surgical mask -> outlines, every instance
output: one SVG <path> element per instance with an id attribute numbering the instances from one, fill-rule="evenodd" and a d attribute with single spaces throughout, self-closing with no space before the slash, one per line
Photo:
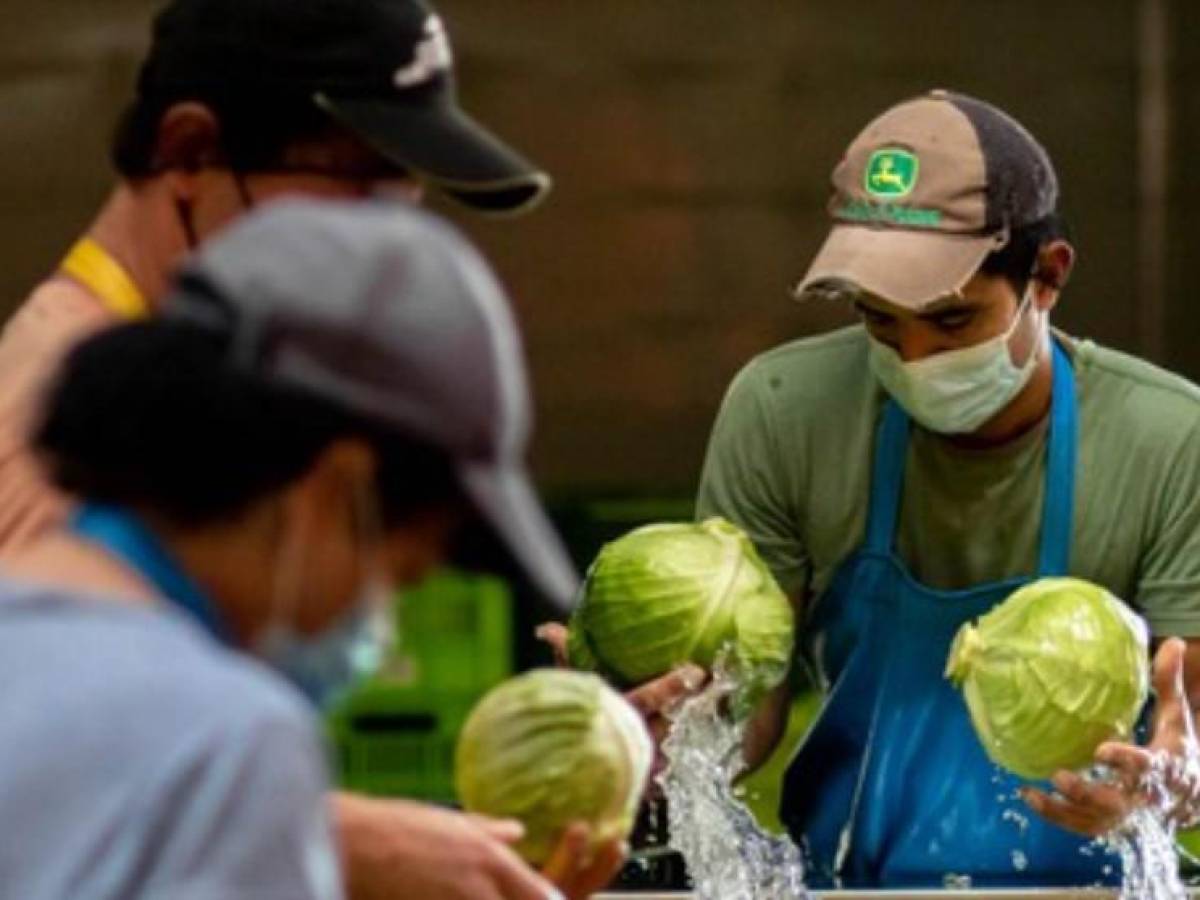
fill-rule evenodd
<path id="1" fill-rule="evenodd" d="M 276 621 L 269 624 L 259 641 L 257 655 L 296 686 L 319 708 L 329 708 L 357 684 L 378 670 L 394 640 L 393 592 L 383 581 L 375 579 L 354 606 L 329 628 L 316 636 L 302 635 L 289 623 Z"/>
<path id="2" fill-rule="evenodd" d="M 364 572 L 362 592 L 352 605 L 331 625 L 317 635 L 302 634 L 291 621 L 297 597 L 301 593 L 302 563 L 305 552 L 304 542 L 292 540 L 284 545 L 279 555 L 275 607 L 270 621 L 260 635 L 255 647 L 256 655 L 290 681 L 319 708 L 326 708 L 335 703 L 357 684 L 380 668 L 395 639 L 395 590 L 382 572 L 374 568 Z M 381 539 L 381 530 L 373 493 L 359 497 L 354 509 L 360 538 L 368 545 Z"/>
<path id="3" fill-rule="evenodd" d="M 1024 296 L 1012 323 L 1006 332 L 982 343 L 906 363 L 895 350 L 871 337 L 870 342 L 870 365 L 873 373 L 885 389 L 913 419 L 932 431 L 944 434 L 961 434 L 973 432 L 1006 407 L 1026 386 L 1037 367 L 1039 346 L 1044 338 L 1044 316 L 1038 326 L 1039 334 L 1027 360 L 1020 367 L 1013 363 L 1008 345 L 1028 307 L 1032 307 L 1032 282 Z"/>

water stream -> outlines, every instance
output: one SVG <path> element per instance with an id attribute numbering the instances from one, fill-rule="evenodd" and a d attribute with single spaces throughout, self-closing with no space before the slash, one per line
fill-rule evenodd
<path id="1" fill-rule="evenodd" d="M 685 857 L 697 900 L 792 900 L 809 896 L 804 884 L 804 868 L 800 851 L 787 837 L 771 835 L 763 830 L 738 796 L 733 782 L 743 767 L 741 747 L 745 724 L 734 724 L 724 710 L 735 684 L 718 666 L 710 684 L 699 694 L 685 701 L 675 716 L 673 726 L 662 748 L 668 764 L 658 778 L 667 802 L 671 846 Z"/>
<path id="2" fill-rule="evenodd" d="M 804 883 L 805 871 L 800 850 L 786 837 L 766 833 L 740 798 L 734 782 L 743 767 L 741 748 L 746 723 L 733 723 L 726 710 L 735 686 L 732 679 L 718 667 L 712 680 L 702 692 L 684 702 L 674 716 L 673 726 L 662 747 L 667 764 L 658 779 L 666 800 L 671 846 L 685 858 L 697 900 L 793 900 L 810 897 Z M 1107 853 L 1119 858 L 1123 873 L 1119 900 L 1185 900 L 1187 893 L 1179 875 L 1171 811 L 1179 801 L 1167 786 L 1179 782 L 1178 773 L 1168 773 L 1164 760 L 1146 776 L 1143 789 L 1148 800 L 1112 832 L 1082 850 L 1086 853 Z M 1028 863 L 1020 846 L 1031 811 L 1008 807 L 1003 817 L 1014 825 L 1013 869 L 1019 873 Z M 947 872 L 946 888 L 969 888 L 970 877 Z M 1113 774 L 1098 766 L 1087 775 L 1094 779 L 1110 779 Z M 1006 804 L 1011 798 L 998 793 L 997 802 Z M 1200 772 L 1200 758 L 1190 764 Z"/>

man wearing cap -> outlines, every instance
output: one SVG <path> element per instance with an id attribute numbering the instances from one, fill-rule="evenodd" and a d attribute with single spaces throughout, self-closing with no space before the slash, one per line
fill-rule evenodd
<path id="1" fill-rule="evenodd" d="M 185 253 L 251 208 L 285 195 L 418 201 L 427 184 L 482 212 L 519 212 L 534 206 L 549 189 L 550 178 L 468 116 L 456 103 L 451 48 L 441 21 L 422 0 L 348 0 L 336 3 L 297 3 L 286 0 L 174 0 L 159 15 L 134 98 L 117 129 L 111 154 L 121 179 L 84 236 L 9 322 L 0 343 L 0 552 L 8 558 L 67 517 L 71 503 L 48 484 L 26 448 L 31 409 L 49 374 L 70 346 L 102 328 L 156 314 L 172 272 Z M 339 795 L 334 806 L 351 893 L 356 898 L 389 898 L 440 882 L 452 897 L 474 861 L 490 857 L 496 841 L 469 821 L 428 807 Z"/>
<path id="2" fill-rule="evenodd" d="M 109 324 L 154 313 L 172 269 L 188 250 L 252 207 L 287 194 L 418 201 L 426 183 L 473 208 L 489 212 L 519 212 L 534 206 L 549 189 L 550 179 L 457 106 L 450 44 L 441 21 L 422 0 L 348 0 L 336 3 L 295 3 L 288 0 L 174 0 L 158 16 L 135 96 L 117 127 L 111 155 L 121 179 L 87 232 L 11 320 L 0 344 L 0 553 L 62 516 L 63 505 L 30 465 L 23 446 L 29 400 L 58 356 L 81 336 Z"/>
<path id="3" fill-rule="evenodd" d="M 821 714 L 786 775 L 781 812 L 791 834 L 809 849 L 815 883 L 940 886 L 948 874 L 969 875 L 973 884 L 1092 884 L 1120 866 L 1102 852 L 1083 853 L 1088 835 L 1106 832 L 1130 810 L 1136 792 L 1059 772 L 1050 791 L 1024 786 L 991 766 L 972 730 L 961 698 L 942 677 L 950 641 L 956 630 L 1034 576 L 1073 575 L 1099 583 L 1143 614 L 1159 642 L 1154 678 L 1159 700 L 1150 746 L 1180 758 L 1194 747 L 1188 698 L 1200 692 L 1200 389 L 1150 364 L 1051 329 L 1048 320 L 1075 261 L 1057 212 L 1058 183 L 1048 155 L 1025 129 L 998 108 L 961 94 L 937 91 L 894 106 L 870 123 L 852 143 L 834 172 L 833 229 L 798 289 L 801 296 L 838 296 L 854 304 L 862 324 L 767 351 L 744 368 L 728 390 L 712 434 L 697 501 L 699 516 L 724 515 L 745 527 L 797 605 L 810 657 L 829 692 Z M 788 698 L 781 692 L 762 710 L 746 751 L 759 762 L 779 738 Z M 1108 743 L 1097 754 L 1133 783 L 1150 758 L 1146 749 Z M 1016 791 L 1041 817 L 1013 816 Z M 1188 807 L 1196 790 L 1185 778 L 1175 786 Z"/>

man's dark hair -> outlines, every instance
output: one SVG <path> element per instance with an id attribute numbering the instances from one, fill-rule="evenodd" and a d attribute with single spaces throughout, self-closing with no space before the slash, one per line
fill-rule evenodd
<path id="1" fill-rule="evenodd" d="M 361 419 L 308 392 L 268 382 L 229 363 L 228 338 L 195 324 L 158 320 L 116 327 L 83 343 L 70 354 L 53 388 L 33 442 L 55 485 L 86 500 L 151 511 L 184 526 L 222 520 L 301 476 L 324 448 L 339 437 L 358 436 L 368 441 L 380 455 L 377 476 L 384 525 L 393 526 L 427 510 L 465 505 L 452 460 L 443 450 Z"/>
<path id="2" fill-rule="evenodd" d="M 242 171 L 272 170 L 280 164 L 285 149 L 296 142 L 322 137 L 338 130 L 334 121 L 307 96 L 285 101 L 276 96 L 261 99 L 250 92 L 213 91 L 168 97 L 139 95 L 121 116 L 114 134 L 111 153 L 113 163 L 118 173 L 127 178 L 145 177 L 159 170 L 154 156 L 161 119 L 170 106 L 181 102 L 194 101 L 207 106 L 219 122 L 221 143 L 230 168 Z"/>
<path id="3" fill-rule="evenodd" d="M 986 257 L 980 267 L 982 274 L 1005 277 L 1019 296 L 1023 294 L 1034 271 L 1039 249 L 1048 242 L 1059 239 L 1069 239 L 1069 231 L 1064 219 L 1056 213 L 1011 231 L 1008 243 Z"/>

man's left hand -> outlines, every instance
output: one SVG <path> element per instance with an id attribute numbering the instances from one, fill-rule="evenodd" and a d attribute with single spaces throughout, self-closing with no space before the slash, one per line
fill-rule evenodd
<path id="1" fill-rule="evenodd" d="M 1038 814 L 1065 829 L 1092 836 L 1104 835 L 1119 825 L 1137 806 L 1152 803 L 1162 806 L 1178 824 L 1190 824 L 1200 813 L 1200 748 L 1197 743 L 1192 706 L 1185 677 L 1189 657 L 1199 649 L 1196 643 L 1174 638 L 1166 640 L 1155 655 L 1152 678 L 1156 707 L 1152 738 L 1146 746 L 1109 741 L 1097 748 L 1096 762 L 1112 769 L 1116 777 L 1113 781 L 1090 782 L 1074 772 L 1062 770 L 1053 775 L 1054 795 L 1034 788 L 1022 789 L 1023 800 Z M 1153 796 L 1148 793 L 1148 776 L 1154 771 L 1161 774 L 1161 784 L 1156 784 Z"/>

